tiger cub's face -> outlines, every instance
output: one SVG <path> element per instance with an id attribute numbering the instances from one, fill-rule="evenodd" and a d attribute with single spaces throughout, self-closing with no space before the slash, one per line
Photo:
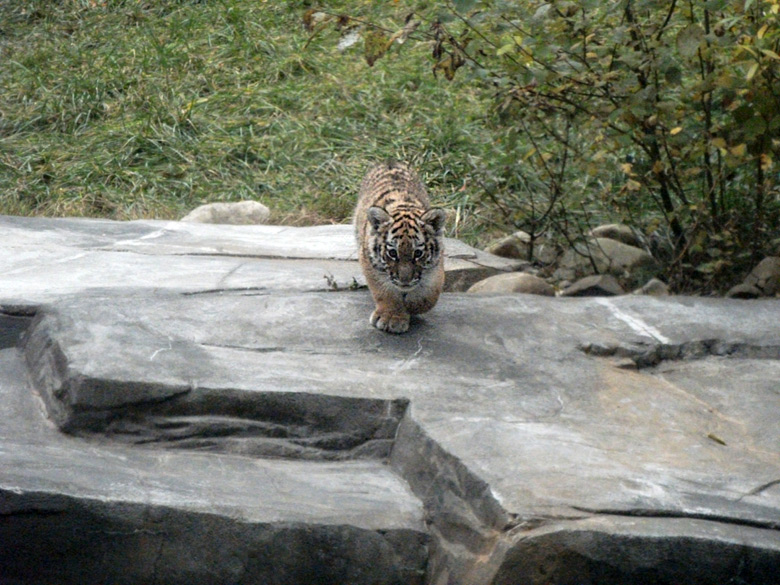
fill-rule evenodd
<path id="1" fill-rule="evenodd" d="M 441 238 L 444 224 L 445 214 L 442 209 L 434 208 L 420 214 L 414 210 L 401 211 L 393 217 L 380 207 L 372 207 L 368 209 L 369 232 L 369 258 L 373 267 L 387 275 L 391 283 L 401 289 L 411 289 L 419 283 L 426 271 L 439 263 L 441 256 Z"/>

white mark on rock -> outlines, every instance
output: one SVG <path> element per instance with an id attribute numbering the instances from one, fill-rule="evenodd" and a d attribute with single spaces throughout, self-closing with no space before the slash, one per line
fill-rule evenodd
<path id="1" fill-rule="evenodd" d="M 158 354 L 165 351 L 169 351 L 172 350 L 172 344 L 170 340 L 169 339 L 168 347 L 166 348 L 161 348 L 155 351 L 150 357 L 150 361 L 154 361 Z"/>
<path id="2" fill-rule="evenodd" d="M 12 275 L 29 273 L 30 272 L 40 272 L 40 266 L 33 263 L 28 262 L 18 268 L 12 270 L 8 270 L 3 273 L 3 276 L 7 277 Z M 81 252 L 52 260 L 52 265 L 61 264 L 65 264 L 82 258 L 87 256 L 89 252 Z"/>
<path id="3" fill-rule="evenodd" d="M 156 230 L 138 238 L 139 241 L 144 240 L 150 239 L 154 239 L 158 238 L 162 236 L 170 230 L 166 228 Z"/>
<path id="4" fill-rule="evenodd" d="M 624 312 L 607 299 L 603 298 L 597 298 L 596 302 L 608 308 L 615 317 L 628 325 L 634 331 L 641 335 L 650 336 L 660 343 L 665 344 L 671 343 L 670 339 L 666 337 L 654 327 L 646 323 L 640 319 Z"/>
<path id="5" fill-rule="evenodd" d="M 144 240 L 156 239 L 162 236 L 171 231 L 171 230 L 166 228 L 162 228 L 144 235 L 138 238 L 123 240 L 116 242 L 110 248 L 120 248 L 124 246 L 129 246 L 143 241 Z"/>
<path id="6" fill-rule="evenodd" d="M 418 356 L 422 353 L 423 348 L 422 343 L 422 337 L 417 339 L 418 347 L 414 354 L 404 360 L 399 364 L 391 367 L 392 371 L 403 371 L 408 369 L 412 367 L 417 360 Z"/>

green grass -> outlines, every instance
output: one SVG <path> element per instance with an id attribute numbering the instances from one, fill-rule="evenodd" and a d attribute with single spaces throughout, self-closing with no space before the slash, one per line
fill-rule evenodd
<path id="1" fill-rule="evenodd" d="M 336 50 L 337 32 L 325 31 L 305 47 L 309 35 L 301 24 L 308 2 L 159 0 L 22 0 L 0 4 L 0 214 L 96 216 L 118 219 L 177 218 L 202 202 L 256 199 L 271 207 L 275 221 L 298 224 L 346 221 L 351 212 L 359 180 L 370 163 L 391 157 L 410 161 L 421 171 L 437 203 L 458 209 L 460 222 L 449 231 L 470 240 L 479 229 L 467 184 L 467 159 L 493 140 L 483 121 L 490 105 L 467 81 L 435 79 L 425 64 L 431 46 L 413 41 L 392 50 L 371 69 L 363 62 L 361 42 L 343 53 Z M 410 7 L 407 3 L 347 2 L 351 13 L 399 27 Z"/>

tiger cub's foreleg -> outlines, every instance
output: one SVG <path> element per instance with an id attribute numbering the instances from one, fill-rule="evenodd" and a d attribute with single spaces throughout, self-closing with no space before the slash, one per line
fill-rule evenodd
<path id="1" fill-rule="evenodd" d="M 365 274 L 376 306 L 370 317 L 370 323 L 379 330 L 391 333 L 403 333 L 408 330 L 410 321 L 410 314 L 405 307 L 403 295 L 389 287 L 384 283 L 379 281 L 370 274 Z"/>

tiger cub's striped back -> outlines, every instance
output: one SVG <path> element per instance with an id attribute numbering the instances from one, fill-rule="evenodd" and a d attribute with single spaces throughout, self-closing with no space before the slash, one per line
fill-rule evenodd
<path id="1" fill-rule="evenodd" d="M 371 317 L 371 324 L 382 330 L 400 334 L 408 329 L 410 315 L 428 311 L 435 305 L 441 292 L 444 276 L 442 259 L 444 211 L 438 208 L 431 208 L 425 187 L 414 172 L 403 163 L 389 162 L 373 167 L 362 181 L 355 214 L 355 226 L 360 263 L 377 307 Z"/>

